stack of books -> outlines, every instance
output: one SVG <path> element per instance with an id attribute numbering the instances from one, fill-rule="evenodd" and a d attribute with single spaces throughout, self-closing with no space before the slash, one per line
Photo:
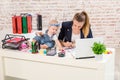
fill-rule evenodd
<path id="1" fill-rule="evenodd" d="M 29 14 L 21 14 L 20 16 L 16 16 L 16 15 L 12 17 L 12 23 L 13 33 L 15 34 L 16 33 L 20 34 L 25 33 L 31 33 L 32 27 L 32 16 Z"/>

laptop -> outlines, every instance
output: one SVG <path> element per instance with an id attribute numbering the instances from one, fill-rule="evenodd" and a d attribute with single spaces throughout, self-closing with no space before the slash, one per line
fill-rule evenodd
<path id="1" fill-rule="evenodd" d="M 77 39 L 75 40 L 75 44 L 76 46 L 73 54 L 72 55 L 77 59 L 81 59 L 94 58 L 95 56 L 92 50 L 92 48 L 91 48 L 94 43 L 95 42 L 99 42 L 103 43 L 103 38 L 87 38 L 85 39 Z"/>

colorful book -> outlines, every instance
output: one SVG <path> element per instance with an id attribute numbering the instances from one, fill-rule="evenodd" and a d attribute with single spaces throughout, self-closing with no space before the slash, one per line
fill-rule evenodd
<path id="1" fill-rule="evenodd" d="M 37 18 L 37 30 L 42 30 L 42 15 L 39 15 L 38 13 Z"/>
<path id="2" fill-rule="evenodd" d="M 17 34 L 17 18 L 18 17 L 14 16 L 12 18 L 12 27 L 14 35 L 16 32 Z"/>
<path id="3" fill-rule="evenodd" d="M 28 33 L 31 33 L 32 29 L 32 16 L 27 16 L 27 23 Z"/>
<path id="4" fill-rule="evenodd" d="M 27 33 L 28 32 L 27 23 L 27 17 L 26 16 L 22 16 L 22 33 Z"/>
<path id="5" fill-rule="evenodd" d="M 17 30 L 18 34 L 22 34 L 22 17 L 21 16 L 17 16 Z"/>

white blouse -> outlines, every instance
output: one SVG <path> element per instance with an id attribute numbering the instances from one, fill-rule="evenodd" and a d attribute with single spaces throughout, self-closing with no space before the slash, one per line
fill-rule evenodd
<path id="1" fill-rule="evenodd" d="M 72 33 L 72 36 L 71 41 L 74 42 L 75 42 L 76 39 L 80 39 L 80 34 L 76 34 Z"/>

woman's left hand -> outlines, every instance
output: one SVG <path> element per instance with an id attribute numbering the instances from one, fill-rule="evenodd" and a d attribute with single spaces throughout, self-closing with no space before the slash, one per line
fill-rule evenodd
<path id="1" fill-rule="evenodd" d="M 75 42 L 76 41 L 72 42 L 72 46 L 70 47 L 74 48 L 75 46 Z"/>

